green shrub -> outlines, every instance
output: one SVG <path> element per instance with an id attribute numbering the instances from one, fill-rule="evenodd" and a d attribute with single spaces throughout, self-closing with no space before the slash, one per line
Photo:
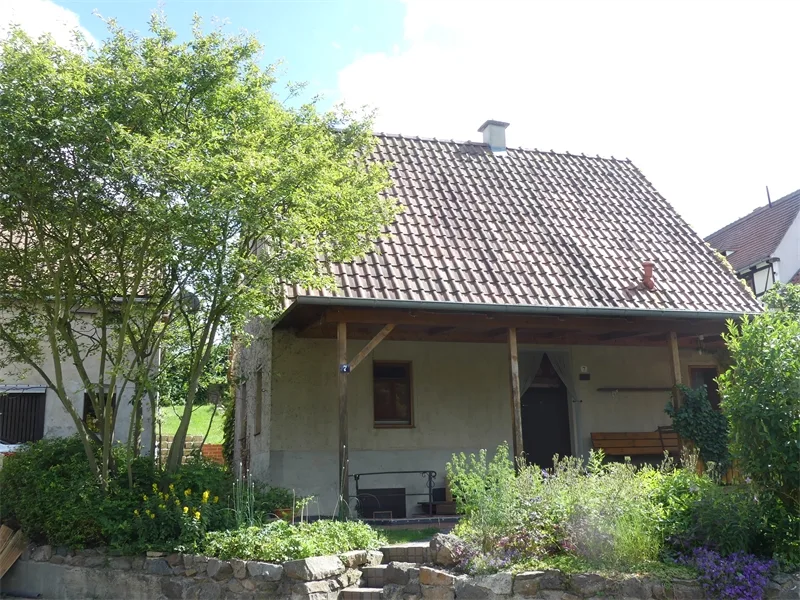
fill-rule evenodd
<path id="1" fill-rule="evenodd" d="M 459 511 L 466 516 L 456 533 L 475 542 L 485 551 L 495 546 L 497 540 L 516 524 L 521 524 L 523 517 L 514 466 L 509 457 L 509 449 L 507 444 L 501 444 L 490 462 L 485 450 L 468 456 L 463 453 L 453 456 L 446 466 L 448 481 Z"/>
<path id="2" fill-rule="evenodd" d="M 730 463 L 730 454 L 728 448 L 728 426 L 727 417 L 719 411 L 714 410 L 708 398 L 706 386 L 694 389 L 681 385 L 679 387 L 683 400 L 678 410 L 675 410 L 672 402 L 667 403 L 665 411 L 672 419 L 674 429 L 682 439 L 691 441 L 699 451 L 700 458 L 710 467 L 713 462 L 715 472 L 720 474 L 726 470 Z"/>
<path id="3" fill-rule="evenodd" d="M 0 508 L 4 520 L 11 518 L 15 519 L 29 538 L 38 542 L 48 542 L 55 545 L 82 546 L 98 545 L 105 542 L 106 533 L 98 516 L 98 509 L 104 502 L 104 493 L 90 473 L 83 445 L 77 437 L 49 439 L 27 445 L 15 454 L 5 458 L 0 474 Z"/>
<path id="4" fill-rule="evenodd" d="M 800 513 L 800 381 L 800 286 L 775 286 L 763 299 L 769 310 L 751 319 L 744 318 L 739 328 L 731 322 L 725 340 L 734 363 L 719 379 L 723 410 L 729 419 L 731 448 L 740 470 L 747 474 L 762 489 L 776 495 L 792 514 Z"/>
<path id="5" fill-rule="evenodd" d="M 283 521 L 275 521 L 263 527 L 250 527 L 227 531 L 211 532 L 206 535 L 205 550 L 206 554 L 224 559 L 235 558 L 273 562 L 281 562 L 313 556 L 338 554 L 357 549 L 374 549 L 385 543 L 385 539 L 376 531 L 364 523 L 320 520 L 312 523 L 289 524 Z"/>
<path id="6" fill-rule="evenodd" d="M 122 448 L 115 449 L 115 468 L 110 474 L 107 489 L 103 490 L 91 476 L 83 446 L 78 437 L 46 439 L 26 446 L 20 451 L 5 458 L 0 474 L 0 514 L 4 520 L 15 520 L 33 541 L 80 548 L 105 545 L 130 551 L 188 549 L 201 541 L 206 531 L 227 526 L 232 521 L 232 512 L 228 507 L 230 487 L 227 473 L 217 465 L 199 460 L 184 464 L 170 480 L 165 480 L 149 458 L 135 458 L 131 464 L 131 480 L 128 475 Z M 201 519 L 193 519 L 195 512 L 201 512 Z M 175 500 L 183 501 L 179 508 L 175 504 Z M 208 490 L 205 504 L 202 496 Z M 190 494 L 181 496 L 188 489 Z"/>
<path id="7" fill-rule="evenodd" d="M 173 483 L 169 485 L 167 491 L 161 492 L 158 485 L 154 483 L 149 494 L 143 494 L 141 507 L 133 510 L 132 516 L 134 536 L 131 545 L 140 550 L 148 550 L 193 552 L 198 550 L 207 531 L 220 528 L 226 523 L 226 509 L 221 505 L 219 496 L 214 495 L 208 490 L 176 487 Z"/>

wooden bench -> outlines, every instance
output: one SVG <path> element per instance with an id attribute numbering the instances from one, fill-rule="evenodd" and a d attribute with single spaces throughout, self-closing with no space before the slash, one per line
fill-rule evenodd
<path id="1" fill-rule="evenodd" d="M 606 456 L 662 455 L 666 451 L 673 455 L 679 455 L 678 435 L 670 428 L 662 428 L 652 432 L 591 432 L 592 447 L 596 450 L 602 449 Z"/>

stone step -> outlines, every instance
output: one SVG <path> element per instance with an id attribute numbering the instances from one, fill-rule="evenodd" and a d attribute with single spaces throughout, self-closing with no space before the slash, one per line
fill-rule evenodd
<path id="1" fill-rule="evenodd" d="M 367 566 L 361 567 L 362 575 L 366 582 L 366 587 L 373 588 L 382 588 L 385 584 L 385 574 L 388 564 L 382 564 L 375 566 Z"/>
<path id="2" fill-rule="evenodd" d="M 340 592 L 340 600 L 383 600 L 383 592 L 382 588 L 346 588 Z"/>
<path id="3" fill-rule="evenodd" d="M 398 562 L 405 562 L 423 564 L 429 562 L 429 550 L 430 542 L 425 541 L 421 542 L 414 542 L 387 546 L 380 549 L 383 554 L 383 563 Z"/>

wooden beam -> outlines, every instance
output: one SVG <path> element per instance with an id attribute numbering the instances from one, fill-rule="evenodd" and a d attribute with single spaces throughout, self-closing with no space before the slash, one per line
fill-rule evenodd
<path id="1" fill-rule="evenodd" d="M 442 327 L 433 327 L 427 330 L 427 335 L 434 336 L 453 331 L 456 327 L 448 326 Z"/>
<path id="2" fill-rule="evenodd" d="M 374 349 L 378 344 L 390 334 L 395 327 L 395 324 L 388 324 L 366 344 L 362 350 L 349 362 L 349 370 L 352 372 Z"/>
<path id="3" fill-rule="evenodd" d="M 674 390 L 673 391 L 674 396 L 673 401 L 676 410 L 678 409 L 681 403 L 680 393 L 677 387 L 682 383 L 682 379 L 678 341 L 678 337 L 675 331 L 671 331 L 668 336 L 668 341 L 670 352 L 670 356 L 671 372 Z"/>
<path id="4" fill-rule="evenodd" d="M 328 323 L 345 322 L 349 324 L 363 324 L 382 325 L 386 323 L 433 328 L 455 327 L 469 329 L 523 328 L 528 330 L 565 331 L 587 334 L 604 334 L 622 332 L 634 332 L 638 334 L 664 334 L 671 331 L 686 335 L 711 335 L 725 331 L 725 321 L 717 321 L 693 319 L 642 318 L 575 316 L 533 315 L 501 313 L 462 313 L 371 308 L 332 308 L 325 313 L 323 320 Z"/>
<path id="5" fill-rule="evenodd" d="M 519 376 L 519 367 L 517 337 L 517 333 L 515 328 L 508 328 L 508 341 L 510 365 L 511 395 L 511 404 L 513 435 L 513 451 L 515 459 L 521 457 L 524 451 L 522 432 L 521 413 L 521 396 Z"/>
<path id="6" fill-rule="evenodd" d="M 338 362 L 337 367 L 339 411 L 339 473 L 341 510 L 339 515 L 343 518 L 349 518 L 349 463 L 348 418 L 347 387 L 347 373 L 348 369 L 347 356 L 347 324 L 341 321 L 337 326 L 337 356 Z"/>

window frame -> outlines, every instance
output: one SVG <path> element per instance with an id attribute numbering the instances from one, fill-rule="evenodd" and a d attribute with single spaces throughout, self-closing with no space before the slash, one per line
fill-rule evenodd
<path id="1" fill-rule="evenodd" d="M 87 429 L 95 433 L 100 436 L 102 435 L 102 427 L 98 425 L 98 431 L 95 431 L 89 428 L 89 424 L 87 420 L 90 414 L 94 417 L 95 422 L 99 425 L 100 423 L 94 410 L 88 390 L 84 390 L 83 399 L 82 421 Z M 117 409 L 116 403 L 117 403 L 116 389 L 111 397 L 112 405 L 112 424 L 115 423 L 115 413 Z M 109 389 L 105 388 L 102 393 L 102 399 L 105 399 L 108 393 Z"/>
<path id="2" fill-rule="evenodd" d="M 374 429 L 411 429 L 415 428 L 415 422 L 413 372 L 412 360 L 374 360 L 372 364 L 372 421 Z M 403 366 L 407 368 L 408 399 L 409 407 L 409 418 L 408 423 L 385 423 L 376 421 L 375 406 L 376 397 L 375 394 L 375 376 L 374 371 L 376 365 L 385 366 Z"/>
<path id="3" fill-rule="evenodd" d="M 688 366 L 689 381 L 688 382 L 690 388 L 695 389 L 693 385 L 693 372 L 698 371 L 705 371 L 714 370 L 715 372 L 714 379 L 720 375 L 720 369 L 718 365 L 708 364 L 695 364 Z M 721 411 L 720 405 L 722 400 L 721 396 L 718 391 L 719 403 L 715 408 L 712 403 L 712 409 L 716 411 Z M 711 403 L 711 399 L 709 396 L 709 400 Z"/>

